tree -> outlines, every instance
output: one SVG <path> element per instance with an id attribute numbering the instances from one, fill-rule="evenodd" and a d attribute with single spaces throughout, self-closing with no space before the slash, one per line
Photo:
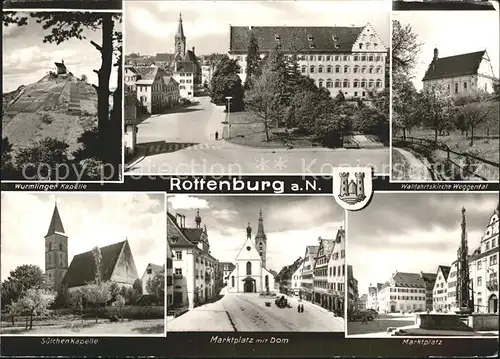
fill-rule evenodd
<path id="1" fill-rule="evenodd" d="M 102 255 L 101 251 L 99 247 L 95 246 L 92 250 L 92 254 L 94 263 L 94 269 L 95 283 L 98 285 L 102 284 L 101 283 L 102 276 L 101 272 L 102 270 L 101 266 L 102 262 Z"/>
<path id="2" fill-rule="evenodd" d="M 393 26 L 392 37 L 392 74 L 401 73 L 409 77 L 417 64 L 418 55 L 421 51 L 422 43 L 418 42 L 418 35 L 414 33 L 412 27 L 408 24 L 404 27 L 397 19 L 392 21 Z"/>
<path id="3" fill-rule="evenodd" d="M 21 265 L 12 270 L 8 278 L 2 283 L 1 298 L 2 309 L 6 305 L 7 305 L 20 299 L 25 292 L 30 289 L 45 289 L 48 287 L 45 275 L 39 266 L 35 265 Z"/>
<path id="4" fill-rule="evenodd" d="M 120 312 L 121 321 L 123 322 L 123 308 L 125 305 L 126 301 L 124 297 L 120 294 L 119 293 L 116 297 L 116 303 L 119 308 Z"/>
<path id="5" fill-rule="evenodd" d="M 257 77 L 260 65 L 260 59 L 261 61 L 257 40 L 253 32 L 252 32 L 250 37 L 247 55 L 246 78 L 244 86 L 245 91 L 251 87 L 251 82 L 256 75 Z"/>
<path id="6" fill-rule="evenodd" d="M 8 179 L 9 179 L 15 176 L 15 172 L 14 167 L 12 160 L 13 160 L 12 155 L 12 145 L 7 137 L 3 137 L 1 144 L 1 163 L 2 177 Z"/>
<path id="7" fill-rule="evenodd" d="M 88 81 L 88 79 L 87 75 L 83 74 L 81 76 L 81 81 L 86 82 Z"/>
<path id="8" fill-rule="evenodd" d="M 109 289 L 109 283 L 89 283 L 82 287 L 80 291 L 83 297 L 84 297 L 94 310 L 96 322 L 97 324 L 98 320 L 99 307 L 103 306 L 111 299 L 111 295 Z"/>
<path id="9" fill-rule="evenodd" d="M 141 279 L 140 280 L 139 278 L 134 281 L 132 288 L 138 295 L 142 295 L 143 293 L 143 285 Z"/>
<path id="10" fill-rule="evenodd" d="M 68 306 L 70 297 L 67 285 L 63 284 L 62 284 L 60 289 L 57 294 L 55 298 L 54 305 L 55 307 L 64 308 Z"/>
<path id="11" fill-rule="evenodd" d="M 69 146 L 66 142 L 53 138 L 49 138 L 48 137 L 40 140 L 34 144 L 25 148 L 21 148 L 18 152 L 15 160 L 18 173 L 19 171 L 26 179 L 54 179 L 54 177 L 63 163 L 68 163 L 68 150 Z"/>
<path id="12" fill-rule="evenodd" d="M 262 70 L 262 74 L 253 81 L 251 89 L 245 94 L 245 109 L 249 112 L 250 116 L 263 124 L 266 138 L 266 142 L 270 140 L 269 131 L 272 121 L 277 122 L 286 110 L 285 104 L 281 101 L 279 92 L 275 91 L 279 75 L 272 71 L 272 67 L 268 61 Z"/>
<path id="13" fill-rule="evenodd" d="M 236 60 L 231 59 L 226 55 L 225 55 L 217 59 L 217 64 L 210 83 L 210 90 L 211 102 L 219 106 L 227 105 L 226 97 L 233 97 L 231 104 L 231 110 L 235 110 L 242 105 L 243 97 L 243 89 L 241 84 L 241 80 L 238 75 L 240 68 Z"/>
<path id="14" fill-rule="evenodd" d="M 21 299 L 19 300 L 19 304 L 24 311 L 29 315 L 30 321 L 29 330 L 33 329 L 32 328 L 34 315 L 41 315 L 47 312 L 48 308 L 54 301 L 56 294 L 55 292 L 45 289 L 36 289 L 32 288 L 27 290 Z"/>
<path id="15" fill-rule="evenodd" d="M 15 319 L 16 317 L 24 314 L 24 310 L 25 310 L 20 302 L 14 301 L 9 304 L 5 306 L 5 308 L 7 312 L 10 316 L 11 318 L 11 322 L 14 327 L 15 324 Z"/>
<path id="16" fill-rule="evenodd" d="M 418 119 L 415 115 L 416 110 L 415 107 L 418 95 L 418 94 L 412 82 L 403 75 L 399 74 L 395 74 L 393 77 L 393 94 L 392 107 L 393 111 L 392 116 L 392 122 L 394 130 L 402 130 L 403 136 L 403 140 L 406 140 L 407 131 L 410 131 L 414 126 L 418 124 Z"/>
<path id="17" fill-rule="evenodd" d="M 435 142 L 438 143 L 438 136 L 443 133 L 443 131 L 450 128 L 454 114 L 454 106 L 451 97 L 446 93 L 440 89 L 430 89 L 421 92 L 418 97 L 416 105 L 416 116 L 422 119 L 425 124 L 434 130 L 435 134 Z"/>
<path id="18" fill-rule="evenodd" d="M 474 132 L 478 125 L 485 123 L 488 119 L 489 115 L 491 112 L 491 107 L 489 107 L 481 100 L 485 97 L 480 94 L 476 94 L 463 97 L 455 100 L 455 103 L 462 103 L 462 105 L 457 107 L 457 124 L 460 129 L 470 130 L 470 146 L 474 146 Z"/>
<path id="19" fill-rule="evenodd" d="M 146 286 L 147 292 L 154 296 L 156 300 L 160 303 L 164 303 L 165 287 L 165 274 L 164 270 L 156 274 L 150 279 L 148 281 Z"/>
<path id="20" fill-rule="evenodd" d="M 114 282 L 111 282 L 109 286 L 109 290 L 111 298 L 112 301 L 116 301 L 120 293 L 120 288 L 118 284 Z"/>

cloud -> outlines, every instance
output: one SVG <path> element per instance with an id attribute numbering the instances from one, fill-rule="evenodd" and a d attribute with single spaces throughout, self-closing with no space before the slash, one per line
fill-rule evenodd
<path id="1" fill-rule="evenodd" d="M 238 212 L 233 210 L 223 209 L 219 210 L 215 210 L 211 213 L 214 218 L 228 220 L 233 219 L 237 216 Z"/>
<path id="2" fill-rule="evenodd" d="M 204 199 L 199 198 L 186 195 L 176 195 L 174 196 L 169 196 L 168 201 L 172 209 L 185 209 L 183 210 L 192 209 L 203 209 L 208 208 L 208 201 Z"/>
<path id="3" fill-rule="evenodd" d="M 62 193 L 57 195 L 57 203 L 65 231 L 68 236 L 69 258 L 77 254 L 90 250 L 95 246 L 101 247 L 128 239 L 140 277 L 148 263 L 164 264 L 166 252 L 161 249 L 166 247 L 165 199 L 163 194 L 107 193 L 94 193 L 74 194 Z M 44 236 L 47 232 L 54 205 L 54 194 L 34 194 L 14 192 L 3 192 L 1 196 L 2 201 L 1 236 L 2 249 L 1 256 L 1 274 L 3 280 L 14 267 L 24 264 L 35 264 L 44 269 Z M 28 222 L 29 226 L 19 225 Z"/>

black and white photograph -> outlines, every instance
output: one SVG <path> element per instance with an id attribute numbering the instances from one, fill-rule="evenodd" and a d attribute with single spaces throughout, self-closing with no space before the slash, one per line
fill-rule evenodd
<path id="1" fill-rule="evenodd" d="M 498 305 L 499 202 L 497 193 L 379 193 L 375 194 L 370 206 L 359 212 L 350 213 L 348 220 L 348 262 L 355 270 L 360 295 L 355 307 L 348 312 L 347 335 L 359 337 L 390 337 L 394 336 L 419 337 L 498 337 L 499 314 Z"/>
<path id="2" fill-rule="evenodd" d="M 172 288 L 167 288 L 167 294 L 173 299 L 167 313 L 167 327 L 169 333 L 186 331 L 237 332 L 344 332 L 344 308 L 346 279 L 351 271 L 345 266 L 345 235 L 344 212 L 332 197 L 214 196 L 197 196 L 177 195 L 167 197 L 168 206 L 167 231 L 172 260 Z M 349 287 L 349 293 L 356 290 Z"/>
<path id="3" fill-rule="evenodd" d="M 333 166 L 372 166 L 377 173 L 389 173 L 389 67 L 390 11 L 377 2 L 355 1 L 344 2 L 340 1 L 231 2 L 221 1 L 125 1 L 124 8 L 127 29 L 125 62 L 126 110 L 126 172 L 148 174 L 262 174 L 331 173 Z"/>
<path id="4" fill-rule="evenodd" d="M 122 10 L 122 0 L 3 0 L 3 9 L 54 9 L 93 10 Z"/>
<path id="5" fill-rule="evenodd" d="M 119 182 L 122 176 L 123 151 L 122 146 L 123 127 L 122 34 L 122 13 L 73 12 L 3 12 L 3 67 L 2 78 L 3 106 L 2 129 L 2 180 L 51 181 L 82 181 Z"/>
<path id="6" fill-rule="evenodd" d="M 492 10 L 494 11 L 498 9 L 498 0 L 393 0 L 393 10 L 398 11 L 455 11 L 463 11 Z"/>
<path id="7" fill-rule="evenodd" d="M 2 192 L 1 245 L 1 335 L 54 336 L 165 336 L 165 317 L 166 209 L 165 193 L 115 193 L 97 192 L 75 193 L 34 193 Z"/>
<path id="8" fill-rule="evenodd" d="M 488 181 L 498 182 L 500 166 L 499 153 L 500 144 L 499 135 L 499 30 L 498 11 L 488 12 L 402 12 L 393 14 L 392 55 L 392 136 L 391 144 L 392 180 L 399 181 Z"/>

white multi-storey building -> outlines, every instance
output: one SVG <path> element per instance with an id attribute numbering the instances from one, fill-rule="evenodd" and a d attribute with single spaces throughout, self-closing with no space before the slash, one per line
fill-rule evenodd
<path id="1" fill-rule="evenodd" d="M 378 299 L 379 301 L 379 311 L 386 313 L 403 312 L 407 312 L 419 310 L 421 311 L 425 310 L 426 304 L 426 288 L 425 283 L 420 273 L 415 273 L 395 272 L 389 281 L 385 283 L 379 293 Z"/>
<path id="2" fill-rule="evenodd" d="M 345 241 L 345 230 L 341 227 L 337 232 L 334 242 L 334 246 L 328 261 L 328 289 L 330 296 L 331 310 L 335 311 L 339 311 L 343 310 L 346 287 L 346 280 Z"/>
<path id="3" fill-rule="evenodd" d="M 307 300 L 312 300 L 313 298 L 314 285 L 313 281 L 314 275 L 314 267 L 319 246 L 307 246 L 305 251 L 303 267 L 302 271 L 301 284 L 302 288 L 301 289 L 302 297 Z"/>
<path id="4" fill-rule="evenodd" d="M 211 299 L 216 296 L 215 279 L 215 272 L 217 265 L 217 260 L 210 255 L 210 246 L 208 240 L 208 236 L 206 227 L 201 228 L 201 218 L 198 211 L 195 218 L 196 228 L 185 228 L 185 216 L 177 214 L 176 217 L 170 213 L 167 214 L 167 236 L 170 247 L 173 253 L 174 303 L 174 307 L 187 307 L 192 308 Z"/>
<path id="5" fill-rule="evenodd" d="M 292 293 L 297 294 L 300 292 L 302 285 L 302 273 L 304 265 L 304 261 L 302 261 L 298 267 L 292 275 L 291 282 L 291 287 Z"/>
<path id="6" fill-rule="evenodd" d="M 281 50 L 289 57 L 293 53 L 297 54 L 299 66 L 302 73 L 313 79 L 318 86 L 327 88 L 334 97 L 340 92 L 347 98 L 364 98 L 368 95 L 368 91 L 381 90 L 385 87 L 385 78 L 387 49 L 379 36 L 370 24 L 360 27 L 290 27 L 286 26 L 278 27 L 230 27 L 230 38 L 229 57 L 237 60 L 241 68 L 239 75 L 243 83 L 246 78 L 246 60 L 250 38 L 252 33 L 257 41 L 261 57 L 271 52 L 279 45 Z"/>
<path id="7" fill-rule="evenodd" d="M 436 280 L 434 284 L 433 293 L 433 311 L 444 311 L 448 309 L 448 279 L 450 272 L 451 267 L 447 266 L 439 265 L 437 272 Z"/>

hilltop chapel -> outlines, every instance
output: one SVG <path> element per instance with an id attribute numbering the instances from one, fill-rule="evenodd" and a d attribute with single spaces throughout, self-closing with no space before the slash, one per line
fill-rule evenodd
<path id="1" fill-rule="evenodd" d="M 274 276 L 266 267 L 267 237 L 264 230 L 262 211 L 260 211 L 259 216 L 257 233 L 252 241 L 252 230 L 249 222 L 247 228 L 247 237 L 237 256 L 236 256 L 234 269 L 229 276 L 228 285 L 228 293 L 255 293 L 272 291 L 274 287 Z"/>

